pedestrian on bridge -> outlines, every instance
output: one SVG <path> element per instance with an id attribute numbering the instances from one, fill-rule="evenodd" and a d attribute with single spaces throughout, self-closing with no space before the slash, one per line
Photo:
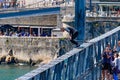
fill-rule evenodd
<path id="1" fill-rule="evenodd" d="M 120 53 L 116 52 L 115 54 L 114 52 L 114 56 L 113 67 L 113 76 L 114 80 L 119 80 L 119 78 L 118 78 L 120 75 Z"/>
<path id="2" fill-rule="evenodd" d="M 113 78 L 114 80 L 118 80 L 118 75 L 119 69 L 118 71 L 119 63 L 119 58 L 118 60 L 119 54 L 118 53 L 114 53 L 114 58 L 113 65 L 112 70 L 113 68 Z"/>
<path id="3" fill-rule="evenodd" d="M 117 45 L 113 47 L 115 48 L 113 49 L 114 51 L 119 53 L 120 51 L 120 40 L 119 40 Z"/>
<path id="4" fill-rule="evenodd" d="M 111 73 L 112 75 L 112 69 L 111 62 L 112 58 L 111 55 L 112 53 L 110 52 L 112 52 L 108 46 L 107 46 L 103 52 L 102 55 L 102 80 L 104 80 L 106 77 L 107 80 L 111 80 L 111 75 L 112 77 Z"/>

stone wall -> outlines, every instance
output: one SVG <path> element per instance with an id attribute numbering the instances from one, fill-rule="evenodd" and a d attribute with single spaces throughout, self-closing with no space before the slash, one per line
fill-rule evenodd
<path id="1" fill-rule="evenodd" d="M 27 61 L 31 58 L 34 60 L 39 60 L 41 58 L 48 56 L 52 58 L 53 59 L 56 55 L 58 56 L 62 56 L 60 55 L 64 54 L 72 49 L 72 45 L 69 41 L 69 40 L 63 38 L 47 37 L 0 37 L 0 54 L 1 56 L 6 55 L 7 55 L 9 50 L 12 49 L 15 57 L 19 58 L 19 59 Z"/>

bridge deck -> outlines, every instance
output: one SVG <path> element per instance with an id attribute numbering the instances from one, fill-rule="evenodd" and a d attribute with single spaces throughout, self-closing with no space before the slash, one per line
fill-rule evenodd
<path id="1" fill-rule="evenodd" d="M 49 15 L 56 14 L 60 14 L 60 7 L 51 7 L 53 8 L 48 8 L 36 9 L 23 11 L 17 12 L 12 12 L 4 13 L 0 13 L 0 19 L 10 18 L 23 17 L 33 16 L 37 16 L 40 15 L 38 16 L 43 15 Z"/>
<path id="2" fill-rule="evenodd" d="M 5 24 L 16 25 L 25 25 L 29 26 L 27 25 L 34 26 L 57 26 L 58 16 L 60 13 L 60 7 L 53 7 L 49 8 L 45 8 L 37 9 L 39 8 L 35 9 L 31 9 L 23 10 L 22 12 L 22 10 L 14 12 L 10 12 L 12 11 L 4 13 L 0 13 L 0 23 L 1 25 Z"/>

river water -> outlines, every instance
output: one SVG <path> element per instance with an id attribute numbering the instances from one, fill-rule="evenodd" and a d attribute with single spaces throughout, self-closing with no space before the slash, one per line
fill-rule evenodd
<path id="1" fill-rule="evenodd" d="M 12 65 L 0 65 L 0 80 L 14 80 L 19 77 L 34 69 L 37 67 L 31 67 L 26 65 L 22 66 Z"/>

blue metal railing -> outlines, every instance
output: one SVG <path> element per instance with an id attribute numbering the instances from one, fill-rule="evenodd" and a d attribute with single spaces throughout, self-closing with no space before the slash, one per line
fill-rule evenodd
<path id="1" fill-rule="evenodd" d="M 32 71 L 17 79 L 15 80 L 100 80 L 101 74 L 101 68 L 99 63 L 101 62 L 101 54 L 106 45 L 109 43 L 113 46 L 114 45 L 117 43 L 118 39 L 120 39 L 120 26 L 110 31 L 99 37 L 93 39 L 87 42 L 82 44 L 80 49 L 76 48 L 72 50 L 64 55 L 54 60 L 48 64 L 41 66 L 35 70 Z"/>

